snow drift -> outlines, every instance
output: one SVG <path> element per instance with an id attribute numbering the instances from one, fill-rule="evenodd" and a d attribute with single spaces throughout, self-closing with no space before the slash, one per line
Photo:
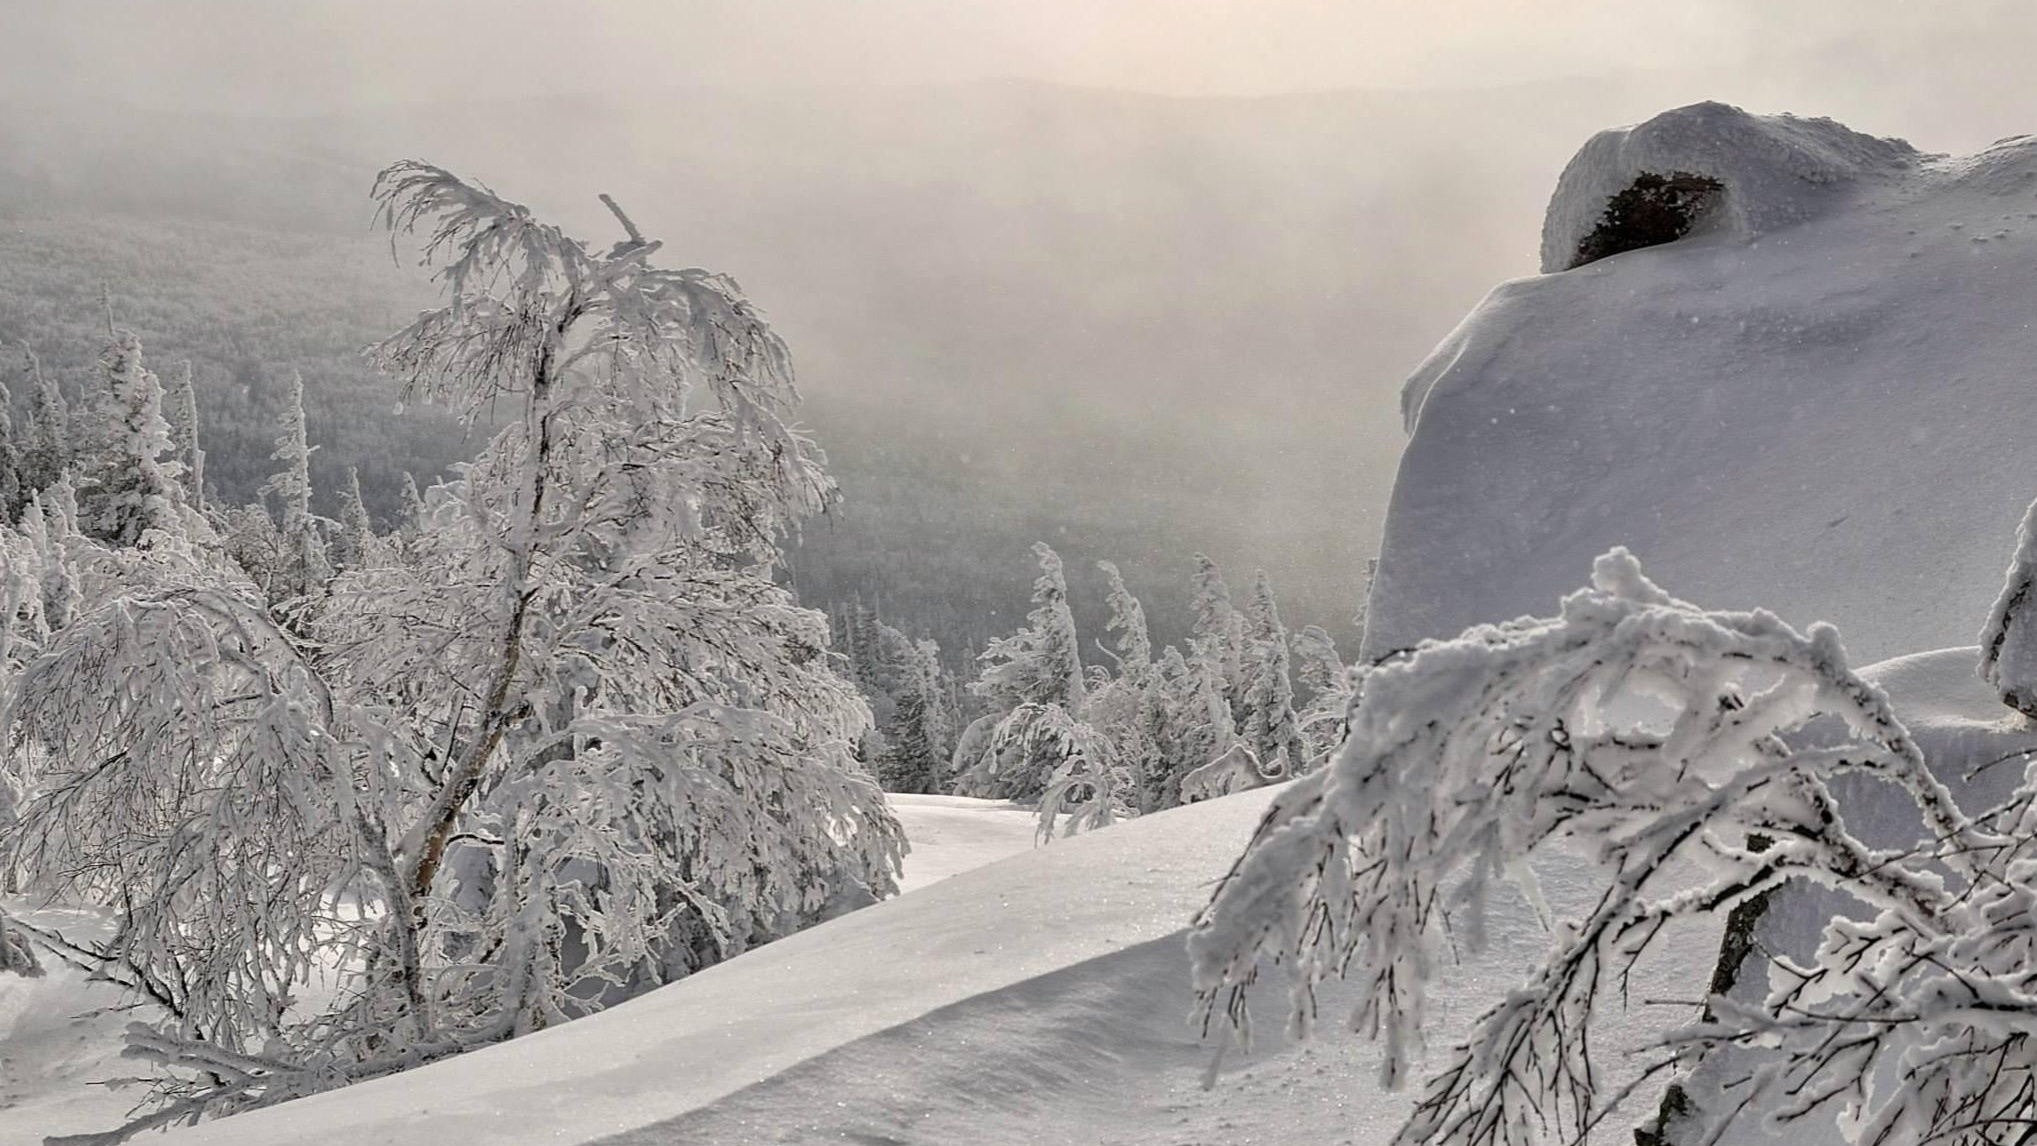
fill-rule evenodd
<path id="1" fill-rule="evenodd" d="M 1624 544 L 1680 595 L 1716 608 L 1770 607 L 1798 626 L 1821 619 L 1838 624 L 1856 661 L 1972 642 L 1996 594 L 2019 513 L 2037 491 L 2037 472 L 2026 461 L 2037 412 L 2025 399 L 2037 333 L 2027 314 L 2037 279 L 2037 141 L 2019 136 L 1966 159 L 1933 156 L 1823 120 L 1763 116 L 1703 103 L 1593 138 L 1562 174 L 1543 231 L 1545 275 L 1500 284 L 1416 370 L 1403 392 L 1410 442 L 1396 477 L 1370 611 L 1366 650 L 1371 656 L 1482 622 L 1548 611 L 1596 553 Z M 1703 176 L 1720 188 L 1679 239 L 1565 269 L 1619 194 L 1644 174 Z"/>

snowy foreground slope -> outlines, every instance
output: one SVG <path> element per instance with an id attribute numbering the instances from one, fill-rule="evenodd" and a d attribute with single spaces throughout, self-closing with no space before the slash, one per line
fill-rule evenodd
<path id="1" fill-rule="evenodd" d="M 418 1071 L 171 1135 L 169 1143 L 675 1143 L 711 1146 L 776 1143 L 1001 1144 L 1048 1143 L 1174 1146 L 1385 1142 L 1404 1116 L 1408 1096 L 1378 1091 L 1374 1048 L 1326 1023 L 1316 1042 L 1296 1048 L 1277 1035 L 1282 1001 L 1271 989 L 1258 1002 L 1263 1046 L 1232 1058 L 1214 1090 L 1199 1087 L 1208 1052 L 1189 1027 L 1183 924 L 1241 848 L 1272 793 L 1263 789 L 1176 810 L 1035 849 L 1028 815 L 1009 805 L 944 797 L 897 798 L 917 849 L 907 860 L 910 894 L 806 931 L 591 1019 Z M 1866 670 L 1933 756 L 1960 764 L 2028 742 L 1974 675 L 1971 648 L 1898 659 Z M 1515 899 L 1497 902 L 1489 954 L 1444 970 L 1432 1027 L 1435 1045 L 1514 984 L 1548 942 L 1532 912 Z M 1717 931 L 1697 926 L 1671 938 L 1633 983 L 1635 1006 L 1601 1037 L 1608 1061 L 1689 1010 L 1641 1005 L 1648 998 L 1688 998 L 1716 954 Z M 0 1112 L 0 1144 L 107 1123 L 52 1091 L 38 1104 Z M 1576 912 L 1594 892 L 1586 865 L 1561 855 L 1536 866 L 1557 912 Z M 66 1085 L 119 1072 L 101 1030 L 99 1073 L 66 1069 Z M 1594 1138 L 1624 1145 L 1643 1109 Z M 50 998 L 41 1030 L 75 1037 Z M 1324 1011 L 1332 1021 L 1350 1000 L 1328 993 Z"/>
<path id="2" fill-rule="evenodd" d="M 1019 854 L 805 931 L 592 1018 L 420 1070 L 173 1134 L 165 1142 L 282 1146 L 293 1143 L 705 1143 L 1191 1143 L 1384 1142 L 1400 1119 L 1407 1096 L 1378 1093 L 1371 1047 L 1334 1034 L 1299 1050 L 1280 1044 L 1280 1000 L 1268 992 L 1260 1052 L 1236 1057 L 1214 1091 L 1199 1088 L 1206 1053 L 1191 1027 L 1182 927 L 1238 853 L 1271 795 L 1264 789 L 1159 814 Z M 1514 902 L 1493 922 L 1492 955 L 1454 972 L 1434 1021 L 1440 1036 L 1514 982 L 1544 942 L 1531 913 Z M 1637 979 L 1636 993 L 1674 993 L 1712 950 L 1712 935 L 1689 935 L 1673 960 Z M 1591 890 L 1581 864 L 1561 859 L 1545 872 L 1546 890 L 1559 908 L 1580 906 Z M 1650 1027 L 1606 1032 L 1614 1048 Z"/>
<path id="3" fill-rule="evenodd" d="M 128 1010 L 130 1003 L 116 987 L 88 982 L 81 971 L 48 959 L 45 977 L 32 980 L 0 975 L 0 1146 L 36 1146 L 47 1136 L 105 1130 L 120 1123 L 141 1094 L 135 1089 L 113 1090 L 96 1084 L 147 1069 L 118 1059 L 125 1024 L 146 1015 Z M 908 891 L 1034 847 L 1036 819 L 1032 811 L 1006 802 L 952 797 L 903 795 L 890 798 L 912 841 L 901 884 Z M 17 901 L 8 905 L 29 922 L 61 927 L 68 934 L 89 938 L 101 937 L 75 912 Z"/>
<path id="4" fill-rule="evenodd" d="M 1411 438 L 1394 487 L 1370 614 L 1367 650 L 1374 655 L 1480 622 L 1550 611 L 1593 555 L 1622 543 L 1677 596 L 1718 608 L 1770 607 L 1798 626 L 1822 619 L 1838 624 L 1856 663 L 1972 641 L 1997 589 L 2020 511 L 2037 493 L 2027 444 L 2037 436 L 2037 408 L 2026 400 L 2037 349 L 2037 139 L 2019 136 L 1966 159 L 1931 156 L 1821 120 L 1758 116 L 1704 103 L 1594 138 L 1563 173 L 1544 224 L 1544 275 L 1499 285 L 1414 374 L 1403 397 Z M 1614 195 L 1644 173 L 1709 176 L 1725 188 L 1686 237 L 1564 270 Z"/>

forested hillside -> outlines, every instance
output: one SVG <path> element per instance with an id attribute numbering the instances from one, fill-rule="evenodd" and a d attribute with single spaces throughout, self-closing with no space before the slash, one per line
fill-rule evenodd
<path id="1" fill-rule="evenodd" d="M 389 523 L 402 470 L 424 480 L 473 446 L 446 418 L 394 417 L 395 395 L 360 364 L 356 349 L 434 296 L 368 229 L 367 182 L 378 165 L 401 155 L 429 154 L 591 230 L 604 225 L 591 194 L 608 190 L 705 264 L 730 271 L 787 336 L 808 402 L 803 413 L 845 491 L 834 513 L 809 524 L 792 566 L 804 597 L 822 604 L 861 595 L 953 652 L 982 643 L 1024 612 L 1030 543 L 1051 540 L 1078 570 L 1111 558 L 1155 608 L 1156 634 L 1178 637 L 1190 554 L 1204 550 L 1230 567 L 1268 566 L 1296 618 L 1349 633 L 1400 433 L 1390 410 L 1400 373 L 1490 281 L 1529 265 L 1518 235 L 1540 205 L 1534 194 L 1494 207 L 1491 188 L 1542 184 L 1567 138 L 1560 124 L 1492 124 L 1476 139 L 1453 134 L 1470 96 L 1345 93 L 1266 100 L 1182 100 L 1014 82 L 941 89 L 748 96 L 681 90 L 627 105 L 584 100 L 410 108 L 312 120 L 170 116 L 99 104 L 0 107 L 0 338 L 29 344 L 75 393 L 104 329 L 99 282 L 159 366 L 193 360 L 211 478 L 227 501 L 244 501 L 269 452 L 276 388 L 304 372 L 318 506 L 329 513 L 338 478 L 358 463 L 370 511 Z M 1102 623 L 1101 587 L 1075 576 L 1077 617 Z M 1553 90 L 1583 117 L 1586 91 Z"/>

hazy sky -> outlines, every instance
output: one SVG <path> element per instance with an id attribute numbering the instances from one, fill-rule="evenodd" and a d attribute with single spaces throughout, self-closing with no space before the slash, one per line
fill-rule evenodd
<path id="1" fill-rule="evenodd" d="M 82 88 L 128 102 L 189 109 L 293 112 L 459 97 L 582 91 L 614 93 L 687 84 L 914 83 L 1012 76 L 1177 94 L 1265 94 L 1321 88 L 1479 85 L 1613 71 L 1756 73 L 1794 59 L 1841 56 L 1862 61 L 1861 84 L 1902 83 L 1908 73 L 2022 72 L 2037 25 L 2025 0 L 1691 0 L 1658 4 L 1623 0 L 479 0 L 0 0 L 0 93 Z"/>

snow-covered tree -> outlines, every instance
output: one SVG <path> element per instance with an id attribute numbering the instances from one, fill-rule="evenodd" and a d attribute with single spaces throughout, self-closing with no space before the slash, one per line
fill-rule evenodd
<path id="1" fill-rule="evenodd" d="M 118 546 L 136 546 L 149 531 L 181 532 L 184 527 L 180 464 L 173 460 L 170 426 L 163 414 L 163 389 L 155 374 L 144 367 L 141 342 L 131 331 L 117 330 L 98 362 L 106 392 L 107 418 L 103 456 L 96 458 L 79 493 L 85 533 Z"/>
<path id="2" fill-rule="evenodd" d="M 827 622 L 771 579 L 782 536 L 833 494 L 815 447 L 785 423 L 797 399 L 787 350 L 728 278 L 700 270 L 666 271 L 650 262 L 659 247 L 634 231 L 606 251 L 593 250 L 510 202 L 427 164 L 400 163 L 383 174 L 377 189 L 391 228 L 422 227 L 450 300 L 380 346 L 376 358 L 414 395 L 448 403 L 472 420 L 489 407 L 515 415 L 468 468 L 444 486 L 412 561 L 342 575 L 318 628 L 348 678 L 374 695 L 402 697 L 422 743 L 450 746 L 427 776 L 423 814 L 405 830 L 405 872 L 418 948 L 457 967 L 489 951 L 488 974 L 452 974 L 433 1008 L 441 1023 L 483 1038 L 539 1027 L 689 971 L 890 888 L 903 839 L 876 786 L 850 754 L 869 712 L 825 657 Z"/>
<path id="3" fill-rule="evenodd" d="M 1194 592 L 1191 604 L 1193 619 L 1191 647 L 1194 656 L 1212 661 L 1219 669 L 1226 699 L 1236 716 L 1242 712 L 1248 681 L 1248 640 L 1245 617 L 1233 605 L 1228 586 L 1214 562 L 1204 554 L 1194 554 L 1196 568 L 1192 581 Z"/>
<path id="4" fill-rule="evenodd" d="M 1301 770 L 1311 770 L 1320 765 L 1342 741 L 1348 708 L 1360 686 L 1362 673 L 1344 665 L 1331 636 L 1319 626 L 1309 625 L 1292 636 L 1296 679 L 1307 692 L 1309 698 L 1304 708 L 1297 713 L 1297 729 L 1302 742 Z"/>
<path id="5" fill-rule="evenodd" d="M 1618 1003 L 1617 978 L 1670 922 L 1729 910 L 1799 877 L 1852 895 L 1866 911 L 1832 920 L 1809 964 L 1780 962 L 1765 1000 L 1711 999 L 1709 1015 L 1672 1033 L 1640 1064 L 1647 1078 L 1736 1050 L 1749 1065 L 1719 1082 L 1723 1100 L 1698 1103 L 1686 1140 L 1711 1143 L 1740 1110 L 1762 1115 L 1781 1129 L 1846 1108 L 1845 1133 L 1858 1143 L 2022 1141 L 2037 1064 L 2037 999 L 2028 982 L 2037 941 L 2029 922 L 2037 894 L 2037 778 L 1978 821 L 1961 813 L 1879 691 L 1848 670 L 1835 630 L 1820 625 L 1801 635 L 1769 613 L 1708 612 L 1668 596 L 1619 549 L 1598 560 L 1591 585 L 1565 598 L 1559 616 L 1482 626 L 1372 667 L 1334 760 L 1286 788 L 1190 933 L 1191 956 L 1205 1013 L 1245 1029 L 1245 991 L 1262 963 L 1280 960 L 1294 976 L 1293 1023 L 1307 1031 L 1316 983 L 1336 973 L 1362 987 L 1353 1027 L 1384 1039 L 1383 1083 L 1397 1087 L 1421 1053 L 1430 969 L 1445 964 L 1451 941 L 1476 950 L 1492 880 L 1528 878 L 1526 860 L 1561 837 L 1585 842 L 1603 867 L 1605 893 L 1554 931 L 1551 951 L 1523 985 L 1497 999 L 1427 1081 L 1399 1142 L 1491 1146 L 1580 1137 L 1637 1092 L 1605 1086 L 1588 1034 L 1595 1017 Z M 1873 850 L 1849 832 L 1829 785 L 1844 774 L 1863 774 L 1909 802 L 1922 822 L 1922 842 L 1907 851 Z"/>
<path id="6" fill-rule="evenodd" d="M 657 268 L 637 231 L 605 251 L 589 248 L 492 193 L 421 163 L 384 171 L 376 190 L 390 228 L 419 228 L 450 296 L 376 351 L 410 395 L 511 416 L 474 462 L 436 488 L 410 551 L 339 575 L 318 609 L 285 626 L 248 581 L 193 544 L 96 553 L 81 615 L 41 645 L 8 699 L 2 758 L 24 767 L 25 802 L 0 847 L 6 869 L 24 884 L 119 907 L 123 926 L 106 953 L 170 1018 L 130 1032 L 130 1053 L 163 1066 L 154 1108 L 115 1135 L 258 1106 L 412 1066 L 577 1016 L 892 890 L 903 835 L 850 749 L 870 714 L 829 660 L 826 622 L 773 580 L 782 537 L 833 490 L 813 445 L 786 425 L 795 397 L 786 349 L 726 277 Z M 301 417 L 279 447 L 285 522 L 309 525 Z M 314 968 L 342 979 L 327 1008 L 296 1002 Z"/>
<path id="7" fill-rule="evenodd" d="M 1126 775 L 1126 786 L 1118 800 L 1138 812 L 1148 812 L 1169 806 L 1164 797 L 1169 771 L 1165 747 L 1169 733 L 1166 681 L 1162 666 L 1155 663 L 1143 605 L 1129 589 L 1117 565 L 1103 560 L 1097 565 L 1107 578 L 1108 629 L 1116 634 L 1114 656 L 1118 672 L 1091 687 L 1086 718 L 1115 749 L 1119 763 Z"/>
<path id="8" fill-rule="evenodd" d="M 0 525 L 16 520 L 31 491 L 26 485 L 8 387 L 0 382 Z"/>
<path id="9" fill-rule="evenodd" d="M 357 467 L 349 467 L 347 483 L 342 492 L 338 535 L 332 552 L 335 565 L 342 569 L 359 568 L 369 560 L 375 538 L 371 521 L 363 501 Z"/>
<path id="10" fill-rule="evenodd" d="M 1143 605 L 1129 589 L 1118 567 L 1110 561 L 1099 561 L 1098 566 L 1108 580 L 1106 603 L 1110 610 L 1107 629 L 1116 634 L 1116 656 L 1122 672 L 1129 675 L 1141 674 L 1152 665 L 1153 651 Z"/>
<path id="11" fill-rule="evenodd" d="M 2002 590 L 1985 623 L 1980 638 L 1980 675 L 1996 690 L 2005 704 L 2028 716 L 2037 717 L 2037 591 L 2037 528 L 2037 501 L 2028 508 L 2017 532 L 2016 546 Z"/>
<path id="12" fill-rule="evenodd" d="M 1063 757 L 1054 754 L 1064 741 L 1052 735 L 1032 736 L 1023 726 L 1049 717 L 1044 710 L 1050 706 L 1072 721 L 1084 707 L 1087 691 L 1061 558 L 1049 545 L 1037 542 L 1032 548 L 1040 566 L 1027 626 L 1013 635 L 997 639 L 978 657 L 984 666 L 969 690 L 989 702 L 990 710 L 962 738 L 955 765 L 959 793 L 1029 800 L 1039 796 Z M 963 759 L 960 748 L 977 748 L 981 756 Z M 1047 750 L 1045 755 L 1031 755 L 1035 747 Z"/>
<path id="13" fill-rule="evenodd" d="M 310 454 L 318 448 L 308 442 L 304 402 L 304 385 L 301 373 L 294 373 L 285 404 L 278 416 L 279 432 L 271 458 L 282 465 L 260 488 L 263 496 L 274 495 L 279 504 L 278 526 L 281 548 L 270 581 L 272 600 L 305 598 L 325 584 L 332 576 L 332 564 L 318 521 L 311 512 Z"/>
<path id="14" fill-rule="evenodd" d="M 170 427 L 171 459 L 183 467 L 180 481 L 186 496 L 186 503 L 202 512 L 204 507 L 204 453 L 199 444 L 199 427 L 192 364 L 188 359 L 181 364 L 165 396 L 164 412 Z"/>
<path id="15" fill-rule="evenodd" d="M 54 378 L 45 375 L 32 349 L 22 346 L 22 376 L 29 389 L 27 415 L 21 436 L 19 453 L 24 488 L 30 493 L 47 488 L 73 463 L 73 448 L 69 406 Z"/>
<path id="16" fill-rule="evenodd" d="M 1257 574 L 1253 599 L 1247 614 L 1246 687 L 1242 704 L 1243 738 L 1268 775 L 1286 776 L 1307 758 L 1298 730 L 1287 632 L 1280 619 L 1269 578 L 1262 569 Z"/>
<path id="17" fill-rule="evenodd" d="M 1068 836 L 1081 830 L 1106 827 L 1135 812 L 1133 781 L 1119 748 L 1093 724 L 1075 719 L 1058 705 L 1028 705 L 999 725 L 999 737 L 1024 738 L 1020 744 L 993 743 L 993 750 L 1029 760 L 1053 762 L 1039 799 L 1039 830 L 1042 840 L 1051 839 L 1057 830 Z"/>
<path id="18" fill-rule="evenodd" d="M 1042 569 L 1033 591 L 1034 609 L 1028 614 L 1028 626 L 1014 635 L 993 641 L 979 659 L 986 664 L 972 690 L 1004 708 L 1024 703 L 1054 703 L 1072 711 L 1081 708 L 1085 687 L 1077 634 L 1070 608 L 1063 566 L 1059 555 L 1046 543 L 1035 543 L 1032 550 Z"/>
<path id="19" fill-rule="evenodd" d="M 424 527 L 425 503 L 414 477 L 407 470 L 402 477 L 400 531 L 412 537 Z"/>
<path id="20" fill-rule="evenodd" d="M 900 667 L 883 774 L 886 790 L 916 793 L 937 793 L 946 791 L 952 728 L 944 696 L 938 645 L 924 639 L 910 646 L 908 658 Z"/>

